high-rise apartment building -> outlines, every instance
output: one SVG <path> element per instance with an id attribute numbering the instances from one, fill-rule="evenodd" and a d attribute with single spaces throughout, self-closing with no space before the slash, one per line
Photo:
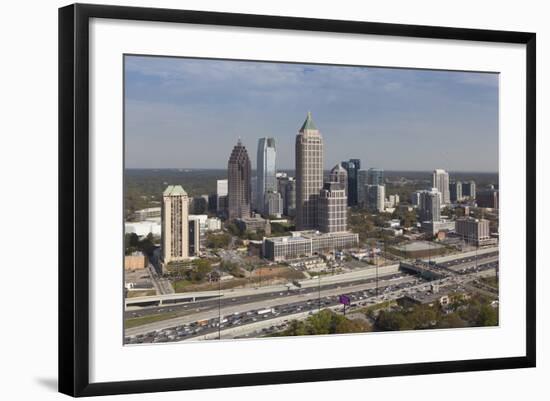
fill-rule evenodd
<path id="1" fill-rule="evenodd" d="M 442 169 L 435 169 L 433 173 L 433 181 L 432 179 L 433 184 L 433 188 L 437 188 L 437 189 L 441 194 L 441 200 L 442 204 L 450 204 L 449 177 L 449 173 Z"/>
<path id="2" fill-rule="evenodd" d="M 357 205 L 359 202 L 358 172 L 359 174 L 361 164 L 359 159 L 351 159 L 348 161 L 344 161 L 341 163 L 342 167 L 346 170 L 348 183 L 347 185 L 348 205 L 353 206 Z"/>
<path id="3" fill-rule="evenodd" d="M 319 230 L 326 233 L 337 232 L 342 232 L 347 230 L 347 197 L 345 193 L 344 185 L 338 182 L 330 182 L 324 184 L 323 189 L 320 189 L 318 214 Z"/>
<path id="4" fill-rule="evenodd" d="M 276 170 L 276 156 L 275 139 L 271 137 L 265 137 L 258 140 L 256 176 L 256 208 L 259 209 L 265 204 L 265 194 L 269 192 L 273 192 L 277 191 Z M 266 213 L 263 209 L 259 211 Z"/>
<path id="5" fill-rule="evenodd" d="M 201 222 L 197 215 L 193 215 L 188 217 L 189 234 L 188 239 L 189 237 L 189 255 L 194 256 L 200 256 L 201 234 L 202 236 L 201 229 Z"/>
<path id="6" fill-rule="evenodd" d="M 441 220 L 441 195 L 437 188 L 433 188 L 429 191 L 420 191 L 420 205 L 419 203 L 420 218 L 424 221 L 428 221 L 437 222 Z"/>
<path id="7" fill-rule="evenodd" d="M 467 197 L 472 200 L 476 199 L 476 185 L 475 181 L 471 180 L 470 181 L 462 183 L 462 193 L 463 197 Z"/>
<path id="8" fill-rule="evenodd" d="M 449 184 L 450 200 L 452 202 L 458 202 L 463 200 L 462 187 L 462 183 L 459 181 L 455 181 L 457 182 L 452 182 Z"/>
<path id="9" fill-rule="evenodd" d="M 295 150 L 296 174 L 296 222 L 297 230 L 317 229 L 317 207 L 319 192 L 323 185 L 323 171 L 324 161 L 323 140 L 319 131 L 316 127 L 309 112 L 296 138 Z"/>
<path id="10" fill-rule="evenodd" d="M 189 242 L 188 219 L 189 198 L 184 189 L 179 185 L 174 186 L 170 185 L 163 192 L 161 212 L 161 241 L 162 247 L 161 251 L 163 264 L 181 261 L 188 259 L 189 255 Z"/>
<path id="11" fill-rule="evenodd" d="M 246 149 L 242 144 L 240 138 L 238 142 L 234 147 L 230 156 L 228 163 L 228 218 L 231 220 L 241 218 L 250 217 L 251 213 L 251 163 Z"/>
<path id="12" fill-rule="evenodd" d="M 385 185 L 366 185 L 365 188 L 366 203 L 365 204 L 366 208 L 372 211 L 384 212 L 385 208 Z"/>

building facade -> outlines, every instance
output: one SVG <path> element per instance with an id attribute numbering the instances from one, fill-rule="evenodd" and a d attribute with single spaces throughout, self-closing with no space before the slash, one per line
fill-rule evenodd
<path id="1" fill-rule="evenodd" d="M 200 256 L 201 238 L 203 235 L 201 228 L 201 222 L 199 218 L 194 218 L 194 216 L 189 216 L 189 256 Z"/>
<path id="2" fill-rule="evenodd" d="M 476 202 L 479 207 L 495 209 L 499 209 L 499 191 L 494 189 L 490 189 L 488 190 L 480 191 L 477 195 Z"/>
<path id="3" fill-rule="evenodd" d="M 370 211 L 384 212 L 385 208 L 385 185 L 366 185 L 365 189 L 366 199 L 365 205 L 367 209 L 372 210 Z"/>
<path id="4" fill-rule="evenodd" d="M 348 205 L 353 206 L 357 205 L 360 201 L 359 194 L 359 184 L 358 179 L 361 163 L 359 159 L 351 159 L 348 161 L 342 161 L 341 166 L 347 171 L 347 187 Z"/>
<path id="5" fill-rule="evenodd" d="M 228 162 L 228 218 L 231 220 L 239 218 L 249 217 L 251 213 L 251 163 L 246 149 L 242 144 L 240 138 L 238 142 L 234 147 Z"/>
<path id="6" fill-rule="evenodd" d="M 343 168 L 341 164 L 337 164 L 339 165 L 334 166 L 332 170 L 330 171 L 329 180 L 331 182 L 335 182 L 340 183 L 345 192 L 346 196 L 348 196 L 348 175 L 347 170 Z"/>
<path id="7" fill-rule="evenodd" d="M 462 193 L 463 197 L 467 197 L 472 200 L 476 199 L 476 185 L 475 181 L 471 180 L 470 181 L 462 183 Z"/>
<path id="8" fill-rule="evenodd" d="M 450 204 L 449 178 L 449 174 L 445 170 L 441 169 L 436 169 L 433 173 L 432 180 L 432 184 L 433 188 L 437 188 L 437 189 L 441 194 L 441 200 L 442 204 Z"/>
<path id="9" fill-rule="evenodd" d="M 283 213 L 283 209 L 284 205 L 283 199 L 280 193 L 273 191 L 269 191 L 264 194 L 264 213 L 268 216 L 274 216 L 280 218 Z"/>
<path id="10" fill-rule="evenodd" d="M 161 241 L 162 247 L 161 251 L 163 263 L 166 264 L 186 260 L 189 256 L 189 242 L 188 219 L 189 199 L 187 194 L 181 186 L 177 185 L 173 186 L 168 186 L 163 193 L 161 217 Z"/>
<path id="11" fill-rule="evenodd" d="M 368 170 L 360 170 L 358 171 L 357 182 L 357 190 L 358 204 L 364 206 L 366 201 L 366 197 L 365 188 L 367 184 L 368 186 Z"/>
<path id="12" fill-rule="evenodd" d="M 441 194 L 435 187 L 430 191 L 424 191 L 420 192 L 420 201 L 419 208 L 420 216 L 421 220 L 426 221 L 432 221 L 436 222 L 441 220 Z"/>
<path id="13" fill-rule="evenodd" d="M 347 197 L 344 188 L 344 184 L 337 182 L 331 182 L 329 183 L 325 183 L 323 189 L 320 190 L 318 214 L 319 230 L 326 233 L 339 232 L 347 231 Z"/>
<path id="14" fill-rule="evenodd" d="M 380 168 L 369 168 L 367 174 L 368 175 L 367 182 L 370 185 L 384 185 L 384 170 Z"/>
<path id="15" fill-rule="evenodd" d="M 217 180 L 216 197 L 216 209 L 219 214 L 223 215 L 227 210 L 227 204 L 228 186 L 228 182 L 227 178 L 222 180 Z"/>
<path id="16" fill-rule="evenodd" d="M 452 202 L 459 202 L 463 200 L 462 187 L 462 183 L 459 181 L 455 181 L 457 182 L 452 182 L 449 184 L 450 200 Z"/>
<path id="17" fill-rule="evenodd" d="M 461 236 L 464 241 L 477 245 L 483 245 L 484 243 L 492 240 L 490 236 L 489 221 L 485 219 L 477 219 L 469 217 L 461 218 L 456 220 L 456 226 L 455 230 L 457 235 Z"/>
<path id="18" fill-rule="evenodd" d="M 311 113 L 308 112 L 307 116 L 296 138 L 295 150 L 296 174 L 296 225 L 298 230 L 317 229 L 317 207 L 319 192 L 323 185 L 324 147 L 322 136 L 312 120 Z"/>
<path id="19" fill-rule="evenodd" d="M 357 246 L 359 241 L 358 234 L 349 232 L 329 233 L 321 233 L 313 231 L 307 231 L 303 232 L 293 232 L 292 236 L 280 237 L 264 238 L 263 243 L 263 252 L 264 258 L 274 261 L 281 261 L 309 257 L 322 252 L 332 251 Z"/>
<path id="20" fill-rule="evenodd" d="M 265 195 L 269 192 L 277 192 L 276 169 L 276 154 L 275 139 L 271 137 L 265 137 L 258 140 L 256 175 L 256 204 L 257 208 L 261 208 L 265 203 Z M 263 213 L 266 213 L 265 210 L 258 210 Z"/>

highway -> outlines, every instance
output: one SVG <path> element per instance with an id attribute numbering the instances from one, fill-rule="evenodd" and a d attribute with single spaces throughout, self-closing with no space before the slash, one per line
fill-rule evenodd
<path id="1" fill-rule="evenodd" d="M 125 343 L 164 342 L 217 337 L 218 330 L 226 336 L 235 335 L 245 335 L 252 331 L 263 330 L 289 319 L 304 318 L 320 308 L 338 308 L 338 295 L 346 294 L 358 305 L 368 305 L 419 291 L 429 290 L 430 283 L 416 276 L 400 272 L 395 274 L 379 277 L 379 296 L 375 294 L 376 280 L 372 278 L 350 281 L 343 283 L 337 281 L 339 275 L 323 277 L 331 280 L 323 280 L 319 291 L 319 279 L 305 280 L 309 285 L 300 288 L 293 288 L 273 286 L 264 288 L 264 292 L 239 292 L 237 296 L 213 299 L 184 304 L 174 304 L 169 306 L 144 308 L 125 312 L 125 318 L 153 315 L 165 312 L 178 313 L 176 317 L 127 329 L 125 335 Z M 454 259 L 442 261 L 441 266 L 435 267 L 451 273 L 437 282 L 443 287 L 450 285 L 459 285 L 465 290 L 479 292 L 486 295 L 496 296 L 489 292 L 469 284 L 478 277 L 494 275 L 498 262 L 498 256 L 490 251 L 478 256 L 477 262 L 475 257 L 456 255 Z M 455 268 L 459 268 L 459 272 L 454 272 Z"/>

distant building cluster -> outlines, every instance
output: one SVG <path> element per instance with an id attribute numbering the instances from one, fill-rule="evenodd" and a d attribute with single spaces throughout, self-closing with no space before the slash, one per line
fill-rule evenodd
<path id="1" fill-rule="evenodd" d="M 474 181 L 451 180 L 448 172 L 443 169 L 434 169 L 431 178 L 431 187 L 413 192 L 409 203 L 395 193 L 386 193 L 385 169 L 374 167 L 362 169 L 360 159 L 350 159 L 336 164 L 324 177 L 325 143 L 309 112 L 295 138 L 295 177 L 277 170 L 277 149 L 274 137 L 259 137 L 256 155 L 256 175 L 252 176 L 251 163 L 247 149 L 239 139 L 231 151 L 227 165 L 227 178 L 217 180 L 215 193 L 190 198 L 180 185 L 170 185 L 164 190 L 161 206 L 135 211 L 132 222 L 126 222 L 126 231 L 142 235 L 150 232 L 161 237 L 163 263 L 186 260 L 200 254 L 206 231 L 222 230 L 221 219 L 234 222 L 241 231 L 261 233 L 265 236 L 262 242 L 263 257 L 276 261 L 312 256 L 320 252 L 333 251 L 358 244 L 358 235 L 347 231 L 348 207 L 362 207 L 374 213 L 416 212 L 419 219 L 418 227 L 431 234 L 454 232 L 468 242 L 479 245 L 491 242 L 488 220 L 469 218 L 469 206 L 498 209 L 498 190 L 493 187 L 479 191 Z M 283 215 L 295 218 L 296 230 L 290 236 L 271 238 L 271 219 L 284 219 Z M 404 235 L 398 221 L 382 229 L 386 235 Z M 449 205 L 460 215 L 450 217 L 443 215 Z M 387 185 L 398 185 L 400 181 L 390 177 Z M 208 217 L 207 213 L 214 214 L 219 217 Z"/>

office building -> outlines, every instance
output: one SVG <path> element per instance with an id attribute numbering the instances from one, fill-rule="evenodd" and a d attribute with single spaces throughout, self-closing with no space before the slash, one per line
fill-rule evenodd
<path id="1" fill-rule="evenodd" d="M 240 138 L 234 147 L 228 162 L 228 218 L 231 220 L 241 218 L 249 217 L 251 213 L 251 163 L 246 149 L 242 144 Z"/>
<path id="2" fill-rule="evenodd" d="M 347 174 L 347 181 L 348 179 L 347 187 L 348 205 L 353 206 L 358 205 L 359 201 L 359 188 L 358 175 L 360 170 L 361 164 L 359 159 L 351 159 L 348 161 L 344 161 L 341 163 L 342 167 L 346 170 Z"/>
<path id="3" fill-rule="evenodd" d="M 466 197 L 471 200 L 475 200 L 476 198 L 476 185 L 475 181 L 471 180 L 470 181 L 462 183 L 462 193 L 463 197 Z"/>
<path id="4" fill-rule="evenodd" d="M 134 211 L 134 219 L 137 221 L 144 221 L 151 218 L 157 218 L 161 217 L 161 207 L 150 207 L 152 208 L 147 208 L 139 210 Z"/>
<path id="5" fill-rule="evenodd" d="M 422 221 L 436 221 L 436 222 L 441 220 L 441 197 L 440 193 L 437 188 L 433 188 L 429 191 L 420 191 L 420 202 L 419 207 L 420 217 Z"/>
<path id="6" fill-rule="evenodd" d="M 331 182 L 335 182 L 340 183 L 345 192 L 346 196 L 348 196 L 348 175 L 347 170 L 343 168 L 341 164 L 337 164 L 339 165 L 334 166 L 332 170 L 330 171 L 329 180 Z"/>
<path id="7" fill-rule="evenodd" d="M 366 201 L 365 205 L 367 209 L 372 210 L 370 211 L 384 212 L 385 208 L 385 185 L 367 185 L 365 188 L 366 197 Z"/>
<path id="8" fill-rule="evenodd" d="M 216 196 L 217 198 L 216 209 L 218 213 L 222 215 L 226 212 L 227 208 L 228 183 L 227 178 L 222 180 L 217 180 Z"/>
<path id="9" fill-rule="evenodd" d="M 494 189 L 490 189 L 481 191 L 477 192 L 476 202 L 479 207 L 495 209 L 499 209 L 499 191 Z"/>
<path id="10" fill-rule="evenodd" d="M 296 180 L 292 177 L 285 177 L 279 179 L 279 191 L 283 199 L 283 214 L 292 217 L 296 215 Z"/>
<path id="11" fill-rule="evenodd" d="M 323 252 L 331 252 L 342 249 L 357 246 L 359 241 L 358 234 L 349 232 L 325 233 L 320 233 L 316 231 L 304 231 L 302 232 L 293 232 L 291 236 L 281 237 L 264 238 L 263 243 L 263 252 L 264 258 L 277 262 L 287 260 L 310 257 Z"/>
<path id="12" fill-rule="evenodd" d="M 319 230 L 326 233 L 337 232 L 342 232 L 347 230 L 347 197 L 344 188 L 345 188 L 344 184 L 337 182 L 325 183 L 319 194 L 318 220 Z"/>
<path id="13" fill-rule="evenodd" d="M 277 192 L 276 169 L 276 150 L 274 137 L 265 137 L 258 140 L 256 175 L 256 205 L 257 209 L 262 207 L 265 203 L 265 194 L 269 192 Z M 259 211 L 266 213 L 263 209 Z"/>
<path id="14" fill-rule="evenodd" d="M 365 188 L 367 184 L 368 186 L 368 170 L 360 170 L 358 171 L 357 182 L 357 191 L 358 205 L 360 205 L 364 206 L 366 202 L 366 197 Z M 348 203 L 349 205 L 349 201 L 348 199 Z"/>
<path id="15" fill-rule="evenodd" d="M 432 179 L 432 183 L 433 188 L 437 188 L 437 189 L 441 194 L 441 200 L 442 204 L 450 204 L 449 178 L 449 174 L 445 170 L 441 169 L 436 169 L 433 173 Z"/>
<path id="16" fill-rule="evenodd" d="M 171 186 L 167 187 L 163 193 L 162 201 L 161 220 L 161 228 L 162 260 L 164 264 L 186 260 L 189 256 L 189 242 L 188 219 L 189 198 L 184 189 L 179 185 Z"/>
<path id="17" fill-rule="evenodd" d="M 196 216 L 191 215 L 188 220 L 189 234 L 188 239 L 189 237 L 189 256 L 200 256 L 200 252 L 201 238 L 203 236 L 201 228 L 201 223 L 200 219 L 195 217 Z"/>
<path id="18" fill-rule="evenodd" d="M 264 198 L 264 214 L 268 216 L 274 216 L 280 218 L 283 213 L 284 204 L 283 203 L 283 198 L 279 192 L 270 191 L 265 193 Z"/>
<path id="19" fill-rule="evenodd" d="M 258 213 L 256 215 L 249 217 L 238 219 L 235 222 L 241 231 L 246 232 L 246 231 L 251 232 L 262 232 L 266 235 L 271 235 L 271 227 L 269 219 L 263 219 Z"/>
<path id="20" fill-rule="evenodd" d="M 496 241 L 490 237 L 489 221 L 485 219 L 477 219 L 469 217 L 461 218 L 456 220 L 456 234 L 460 236 L 465 241 L 476 245 L 477 246 L 495 242 Z"/>
<path id="21" fill-rule="evenodd" d="M 462 188 L 462 184 L 459 180 L 455 182 L 451 182 L 449 185 L 450 199 L 450 201 L 454 203 L 459 202 L 463 200 Z"/>
<path id="22" fill-rule="evenodd" d="M 311 113 L 308 112 L 307 116 L 296 138 L 295 150 L 296 174 L 296 225 L 298 230 L 317 229 L 317 204 L 320 190 L 323 185 L 323 173 L 324 159 L 323 140 L 319 131 L 316 127 L 312 119 Z"/>
<path id="23" fill-rule="evenodd" d="M 384 170 L 380 168 L 369 168 L 367 174 L 368 175 L 367 182 L 370 185 L 384 185 Z"/>

